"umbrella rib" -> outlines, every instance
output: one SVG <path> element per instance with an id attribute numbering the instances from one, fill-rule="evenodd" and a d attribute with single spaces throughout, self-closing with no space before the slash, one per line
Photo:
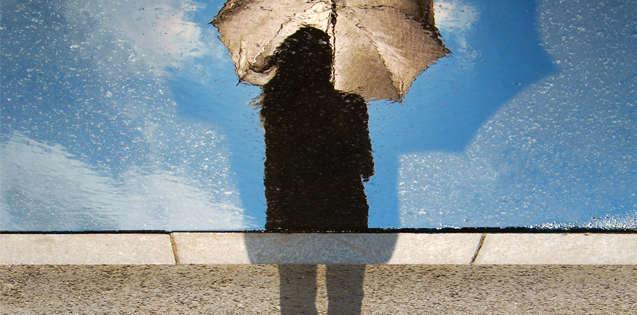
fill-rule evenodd
<path id="1" fill-rule="evenodd" d="M 279 37 L 279 36 L 286 25 L 294 20 L 294 17 L 289 17 L 282 23 L 281 23 L 275 35 L 262 47 L 260 52 L 253 57 L 252 64 L 257 63 L 257 58 L 265 52 L 267 47 L 271 44 L 274 39 Z M 336 23 L 336 15 L 337 17 L 336 8 L 336 0 L 331 0 L 331 8 L 330 21 L 327 23 L 333 25 L 332 30 L 333 35 L 332 37 L 334 40 L 334 46 L 335 44 L 335 34 L 334 27 Z M 333 51 L 333 59 L 335 55 Z"/>
<path id="2" fill-rule="evenodd" d="M 258 62 L 257 61 L 258 57 L 262 55 L 266 50 L 267 47 L 271 44 L 273 39 L 277 38 L 286 24 L 292 21 L 292 18 L 288 18 L 286 22 L 281 24 L 274 37 L 266 42 L 266 44 L 261 47 L 261 51 L 255 55 L 249 66 L 250 70 L 255 71 L 261 73 L 265 72 L 271 68 L 272 67 L 268 67 L 267 69 L 258 69 L 260 68 L 254 65 Z"/>
<path id="3" fill-rule="evenodd" d="M 289 18 L 288 18 L 286 22 L 281 24 L 278 30 L 277 31 L 275 36 L 271 39 L 267 41 L 266 45 L 263 46 L 260 53 L 256 54 L 254 58 L 254 62 L 256 62 L 257 57 L 260 56 L 271 43 L 273 39 L 278 37 L 285 24 L 286 24 L 293 20 Z"/>
<path id="4" fill-rule="evenodd" d="M 333 64 L 336 59 L 336 29 L 337 17 L 338 15 L 336 11 L 336 0 L 331 0 L 331 11 L 332 9 L 330 22 L 332 25 L 332 62 Z M 331 79 L 333 85 L 335 83 L 336 71 L 334 66 L 332 66 L 331 72 Z"/>

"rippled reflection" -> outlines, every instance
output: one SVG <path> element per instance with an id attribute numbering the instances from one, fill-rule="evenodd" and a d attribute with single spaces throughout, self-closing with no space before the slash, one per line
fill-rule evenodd
<path id="1" fill-rule="evenodd" d="M 131 1 L 26 1 L 2 0 L 1 41 L 0 229 L 13 230 L 156 229 L 182 230 L 264 229 L 266 218 L 264 175 L 265 142 L 257 107 L 248 104 L 262 93 L 258 87 L 238 84 L 231 56 L 209 23 L 224 3 L 179 0 Z M 369 102 L 369 131 L 373 149 L 375 174 L 364 187 L 369 202 L 369 227 L 406 227 L 515 226 L 633 228 L 637 225 L 636 144 L 637 132 L 637 77 L 635 73 L 637 55 L 637 3 L 628 0 L 563 3 L 548 0 L 526 1 L 440 0 L 433 4 L 440 37 L 452 54 L 438 60 L 414 81 L 401 102 Z"/>

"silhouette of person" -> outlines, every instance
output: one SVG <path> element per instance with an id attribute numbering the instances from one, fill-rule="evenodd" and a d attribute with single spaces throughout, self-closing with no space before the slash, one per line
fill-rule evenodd
<path id="1" fill-rule="evenodd" d="M 269 64 L 277 67 L 276 74 L 263 88 L 263 99 L 261 113 L 265 131 L 266 156 L 264 181 L 266 190 L 267 214 L 266 230 L 293 231 L 362 231 L 367 229 L 368 206 L 363 184 L 374 174 L 374 165 L 368 126 L 368 114 L 366 102 L 358 95 L 336 91 L 331 81 L 333 54 L 328 35 L 323 31 L 310 27 L 303 27 L 286 39 L 277 49 Z"/>
<path id="2" fill-rule="evenodd" d="M 366 102 L 358 95 L 336 91 L 331 81 L 333 54 L 328 35 L 323 31 L 310 27 L 303 27 L 287 38 L 277 49 L 268 66 L 276 66 L 276 74 L 263 88 L 261 115 L 265 131 L 266 156 L 264 181 L 266 190 L 267 210 L 266 230 L 283 231 L 365 231 L 367 227 L 369 209 L 363 185 L 375 172 L 368 126 L 368 114 Z M 315 302 L 316 292 L 316 265 L 279 265 L 281 298 L 280 296 L 281 314 L 316 314 Z M 328 314 L 360 314 L 365 265 L 348 266 L 328 266 L 326 270 L 326 283 L 329 300 Z"/>

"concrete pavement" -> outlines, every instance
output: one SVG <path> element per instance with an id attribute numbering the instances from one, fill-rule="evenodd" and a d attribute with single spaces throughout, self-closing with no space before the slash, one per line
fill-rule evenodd
<path id="1" fill-rule="evenodd" d="M 0 266 L 0 314 L 300 314 L 304 312 L 325 315 L 328 305 L 340 305 L 342 311 L 335 310 L 334 314 L 597 314 L 637 314 L 637 266 L 511 265 L 363 265 L 364 275 L 361 288 L 340 289 L 326 282 L 327 273 L 333 272 L 344 283 L 358 283 L 358 265 L 324 266 L 290 265 L 299 269 L 282 278 L 288 284 L 281 286 L 279 268 L 275 265 L 77 265 L 67 266 L 37 265 L 24 266 Z"/>

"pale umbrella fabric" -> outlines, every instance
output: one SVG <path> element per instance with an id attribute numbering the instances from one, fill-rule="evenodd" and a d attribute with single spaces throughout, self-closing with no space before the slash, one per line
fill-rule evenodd
<path id="1" fill-rule="evenodd" d="M 219 30 L 221 40 L 229 50 L 240 80 L 257 85 L 265 85 L 277 72 L 270 60 L 276 49 L 285 39 L 302 27 L 309 26 L 325 31 L 330 37 L 335 56 L 332 80 L 337 90 L 358 94 L 368 100 L 380 99 L 399 100 L 406 94 L 416 76 L 423 71 L 436 60 L 446 55 L 448 51 L 442 42 L 434 25 L 432 0 L 337 0 L 333 1 L 319 0 L 229 0 L 212 22 Z"/>

